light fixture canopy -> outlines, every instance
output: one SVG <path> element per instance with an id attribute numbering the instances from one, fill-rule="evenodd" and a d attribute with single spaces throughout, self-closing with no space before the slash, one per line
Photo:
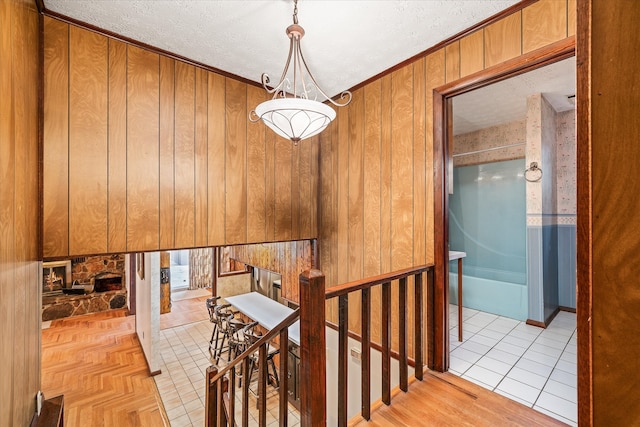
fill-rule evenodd
<path id="1" fill-rule="evenodd" d="M 318 94 L 337 107 L 345 106 L 351 101 L 352 95 L 349 91 L 342 92 L 338 101 L 331 99 L 319 86 L 308 68 L 300 47 L 300 41 L 306 31 L 298 24 L 297 11 L 297 0 L 294 0 L 293 24 L 287 28 L 286 33 L 290 40 L 290 47 L 288 57 L 281 77 L 278 83 L 273 87 L 269 87 L 270 77 L 264 72 L 261 77 L 262 85 L 268 93 L 273 94 L 272 99 L 259 104 L 250 114 L 250 121 L 255 122 L 261 120 L 277 134 L 292 141 L 296 145 L 300 141 L 318 134 L 323 131 L 336 116 L 335 110 L 327 104 L 317 100 Z M 291 64 L 293 71 L 293 78 L 289 79 L 288 75 Z"/>

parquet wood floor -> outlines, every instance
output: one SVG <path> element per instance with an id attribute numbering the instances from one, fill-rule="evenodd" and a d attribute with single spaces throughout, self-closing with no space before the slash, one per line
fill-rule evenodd
<path id="1" fill-rule="evenodd" d="M 354 419 L 349 423 L 351 427 L 375 426 L 380 427 L 419 426 L 471 426 L 475 427 L 490 426 L 565 426 L 564 423 L 507 398 L 462 379 L 452 374 L 425 372 L 423 382 L 412 381 L 408 393 L 400 392 L 393 396 L 390 406 L 381 405 L 372 413 L 370 422 Z"/>
<path id="2" fill-rule="evenodd" d="M 206 299 L 210 296 L 202 296 L 194 298 L 175 301 L 172 302 L 171 312 L 160 315 L 160 329 L 162 330 L 171 328 L 208 319 L 209 317 L 206 307 Z"/>
<path id="3" fill-rule="evenodd" d="M 126 316 L 125 309 L 108 312 L 55 320 L 48 329 L 42 330 L 42 390 L 47 398 L 64 393 L 65 405 L 65 427 L 87 427 L 168 426 L 169 422 L 164 411 L 154 380 L 149 375 L 144 355 L 135 333 L 135 316 Z"/>

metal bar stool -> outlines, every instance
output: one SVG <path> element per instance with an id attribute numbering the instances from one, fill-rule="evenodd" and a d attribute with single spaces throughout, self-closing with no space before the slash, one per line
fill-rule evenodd
<path id="1" fill-rule="evenodd" d="M 217 302 L 220 298 L 220 296 L 217 296 L 206 299 L 206 305 L 209 316 L 209 320 L 213 325 L 212 335 L 211 336 L 209 348 L 211 350 L 217 330 L 217 325 L 215 315 L 215 307 L 217 306 Z"/>
<path id="2" fill-rule="evenodd" d="M 279 349 L 268 343 L 267 351 L 266 364 L 265 368 L 267 371 L 268 382 L 277 389 L 279 388 L 279 380 L 278 375 L 273 358 L 275 355 L 279 354 Z M 243 331 L 245 335 L 245 344 L 247 348 L 257 341 L 262 337 L 262 333 L 256 332 L 254 328 L 257 322 L 254 323 L 247 326 Z M 259 352 L 257 351 L 252 355 L 250 356 L 251 362 L 247 381 L 250 382 L 255 368 L 259 363 Z M 258 397 L 258 392 L 251 392 Z M 271 367 L 271 373 L 269 373 L 269 367 Z"/>
<path id="3" fill-rule="evenodd" d="M 212 359 L 218 364 L 223 351 L 228 350 L 228 341 L 229 335 L 228 326 L 229 322 L 233 319 L 234 315 L 232 311 L 229 308 L 232 304 L 224 304 L 222 305 L 218 305 L 214 307 L 214 315 L 215 329 L 214 336 L 210 345 L 210 351 L 212 355 Z"/>

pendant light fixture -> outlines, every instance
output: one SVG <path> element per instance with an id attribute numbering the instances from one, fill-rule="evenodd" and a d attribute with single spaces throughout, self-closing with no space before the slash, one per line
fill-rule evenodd
<path id="1" fill-rule="evenodd" d="M 273 94 L 272 99 L 259 104 L 250 114 L 250 121 L 255 122 L 261 120 L 277 134 L 292 141 L 296 145 L 302 140 L 320 134 L 336 116 L 335 110 L 328 105 L 317 100 L 319 94 L 334 105 L 339 107 L 347 105 L 351 100 L 352 94 L 348 91 L 342 92 L 339 102 L 332 100 L 319 86 L 309 70 L 301 50 L 300 41 L 306 32 L 298 23 L 297 10 L 297 0 L 294 0 L 293 24 L 286 29 L 286 33 L 290 40 L 290 47 L 288 57 L 281 77 L 278 83 L 273 87 L 269 87 L 270 77 L 264 72 L 261 77 L 262 85 L 269 94 Z M 292 79 L 288 78 L 290 65 L 292 69 Z"/>

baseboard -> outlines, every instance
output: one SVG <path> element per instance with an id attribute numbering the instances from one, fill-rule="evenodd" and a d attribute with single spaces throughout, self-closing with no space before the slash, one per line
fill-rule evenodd
<path id="1" fill-rule="evenodd" d="M 557 307 L 549 317 L 544 321 L 538 321 L 530 319 L 526 319 L 526 324 L 539 327 L 546 329 L 551 323 L 558 313 L 562 310 L 561 307 Z"/>
<path id="2" fill-rule="evenodd" d="M 567 307 L 563 306 L 560 306 L 558 310 L 568 312 L 575 313 L 577 312 L 576 308 Z"/>

